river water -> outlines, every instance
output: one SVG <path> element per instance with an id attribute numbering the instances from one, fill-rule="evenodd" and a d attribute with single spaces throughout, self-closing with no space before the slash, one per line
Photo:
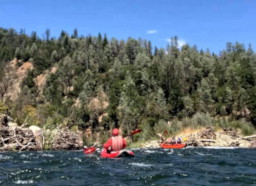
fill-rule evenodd
<path id="1" fill-rule="evenodd" d="M 89 156 L 85 156 L 82 151 L 51 151 L 29 152 L 12 152 L 0 153 L 0 185 L 55 185 L 149 185 L 233 185 L 256 185 L 256 149 L 227 149 L 187 148 L 185 149 L 169 150 L 163 149 L 144 149 L 142 150 L 134 149 L 135 157 L 131 158 L 109 159 L 104 159 L 100 158 L 98 153 Z"/>

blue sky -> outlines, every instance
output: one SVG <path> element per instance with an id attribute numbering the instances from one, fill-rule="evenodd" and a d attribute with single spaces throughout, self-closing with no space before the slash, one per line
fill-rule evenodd
<path id="1" fill-rule="evenodd" d="M 180 38 L 180 44 L 187 43 L 191 45 L 197 45 L 198 49 L 208 49 L 216 53 L 225 48 L 227 42 L 241 42 L 247 47 L 250 42 L 254 50 L 256 47 L 256 0 L 0 0 L 0 27 L 7 28 L 14 28 L 18 31 L 23 28 L 28 35 L 33 31 L 37 32 L 39 36 L 42 36 L 46 29 L 50 29 L 51 36 L 58 37 L 62 29 L 71 34 L 76 27 L 80 34 L 85 36 L 90 34 L 96 36 L 99 32 L 103 34 L 106 33 L 109 38 L 114 37 L 118 39 L 126 39 L 129 37 L 146 39 L 151 41 L 153 45 L 166 48 L 168 39 L 176 35 Z"/>

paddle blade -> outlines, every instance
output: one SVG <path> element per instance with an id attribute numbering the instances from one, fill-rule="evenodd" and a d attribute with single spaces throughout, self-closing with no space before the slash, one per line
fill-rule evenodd
<path id="1" fill-rule="evenodd" d="M 89 147 L 84 149 L 84 154 L 91 154 L 95 152 L 96 151 L 96 147 Z"/>
<path id="2" fill-rule="evenodd" d="M 131 136 L 135 134 L 139 133 L 143 130 L 139 129 L 135 129 L 135 130 L 131 132 L 130 136 Z"/>
<path id="3" fill-rule="evenodd" d="M 168 131 L 165 130 L 163 133 L 164 136 L 167 136 L 168 135 Z"/>
<path id="4" fill-rule="evenodd" d="M 186 137 L 184 137 L 183 140 L 185 142 L 189 139 Z"/>

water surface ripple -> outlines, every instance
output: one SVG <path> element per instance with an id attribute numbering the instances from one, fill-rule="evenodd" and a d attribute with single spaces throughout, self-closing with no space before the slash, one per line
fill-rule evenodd
<path id="1" fill-rule="evenodd" d="M 12 152 L 0 153 L 0 185 L 72 185 L 240 185 L 256 185 L 256 149 L 215 149 L 193 148 L 170 150 L 158 149 L 152 149 L 134 150 L 136 156 L 133 158 L 107 159 L 99 158 L 99 153 L 92 156 L 85 156 L 82 151 L 51 151 L 29 152 Z"/>

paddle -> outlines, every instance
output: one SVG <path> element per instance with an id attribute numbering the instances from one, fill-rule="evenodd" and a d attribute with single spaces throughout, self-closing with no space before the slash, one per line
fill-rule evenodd
<path id="1" fill-rule="evenodd" d="M 133 135 L 141 132 L 143 130 L 139 129 L 136 129 L 132 131 L 129 135 L 125 136 L 126 137 L 133 136 Z"/>
<path id="2" fill-rule="evenodd" d="M 87 154 L 91 154 L 95 152 L 96 151 L 96 147 L 94 146 L 90 147 L 88 147 L 84 148 L 84 153 Z M 140 129 L 136 129 L 132 131 L 129 135 L 125 136 L 125 137 L 129 137 L 141 132 L 143 130 Z"/>
<path id="3" fill-rule="evenodd" d="M 95 152 L 96 151 L 96 147 L 94 146 L 90 147 L 84 148 L 84 153 L 87 154 L 91 154 Z"/>
<path id="4" fill-rule="evenodd" d="M 188 141 L 188 139 L 189 138 L 185 137 L 182 139 L 184 142 Z"/>

